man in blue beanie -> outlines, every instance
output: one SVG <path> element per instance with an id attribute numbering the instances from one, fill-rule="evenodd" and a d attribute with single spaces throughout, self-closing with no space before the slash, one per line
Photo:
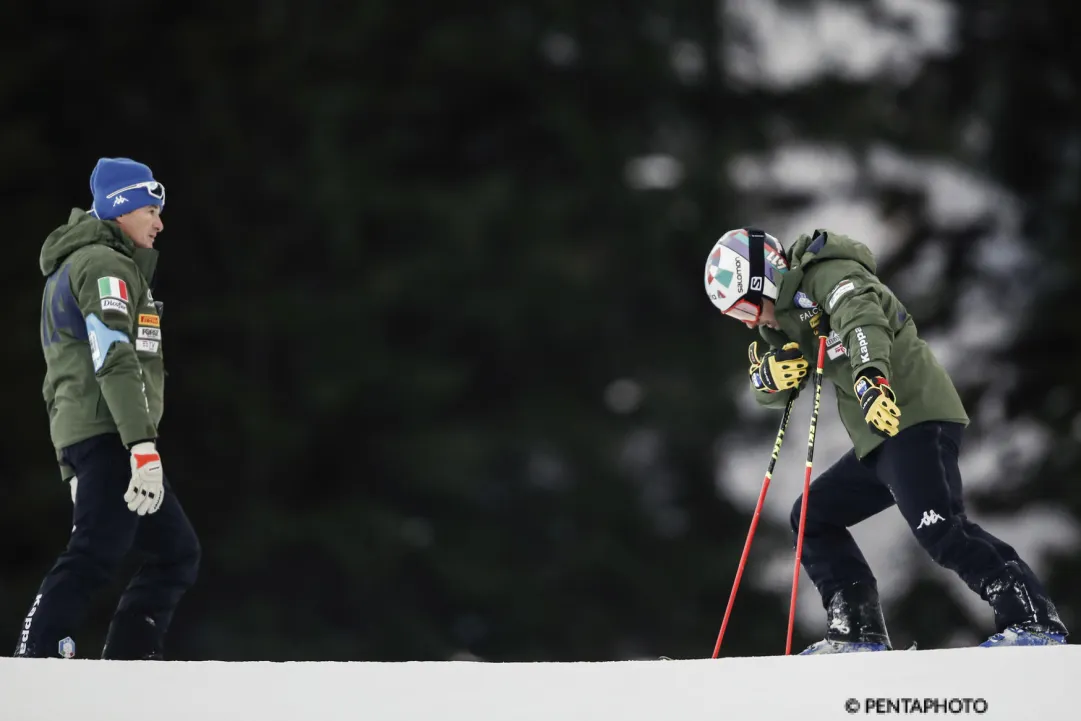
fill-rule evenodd
<path id="1" fill-rule="evenodd" d="M 153 245 L 161 230 L 165 191 L 147 166 L 127 158 L 101 158 L 91 174 L 92 210 L 72 209 L 67 222 L 48 235 L 40 253 L 40 269 L 45 278 L 40 333 L 46 368 L 43 392 L 62 481 L 69 482 L 73 504 L 73 525 L 68 544 L 46 576 L 22 625 L 15 656 L 73 658 L 75 635 L 94 593 L 110 582 L 128 551 L 137 550 L 149 556 L 125 589 L 112 620 L 101 658 L 131 660 L 164 658 L 164 638 L 181 597 L 195 581 L 201 556 L 198 539 L 164 474 L 157 447 L 158 427 L 163 413 L 164 369 L 160 302 L 150 292 L 158 255 Z"/>

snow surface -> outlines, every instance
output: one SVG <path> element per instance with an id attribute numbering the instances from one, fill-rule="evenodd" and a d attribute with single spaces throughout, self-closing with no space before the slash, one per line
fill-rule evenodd
<path id="1" fill-rule="evenodd" d="M 809 721 L 879 714 L 863 711 L 868 699 L 983 699 L 985 712 L 947 715 L 1006 721 L 1076 719 L 1067 691 L 1081 672 L 1081 647 L 1048 648 L 949 649 L 809 657 L 773 656 L 692 660 L 573 663 L 495 663 L 461 662 L 345 663 L 110 662 L 93 660 L 0 659 L 0 715 L 6 721 L 52 721 L 69 717 L 87 721 L 289 720 L 440 721 L 602 721 L 662 721 L 779 718 Z M 855 714 L 845 710 L 845 702 L 852 697 L 861 705 Z"/>

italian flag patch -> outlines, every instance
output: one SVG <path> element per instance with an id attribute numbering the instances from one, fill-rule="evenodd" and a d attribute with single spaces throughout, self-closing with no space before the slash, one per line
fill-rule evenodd
<path id="1" fill-rule="evenodd" d="M 123 280 L 115 277 L 102 277 L 98 279 L 99 298 L 116 298 L 127 302 L 129 298 L 127 286 Z"/>

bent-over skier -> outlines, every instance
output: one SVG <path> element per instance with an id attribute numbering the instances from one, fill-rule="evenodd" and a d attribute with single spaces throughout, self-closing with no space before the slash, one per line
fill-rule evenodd
<path id="1" fill-rule="evenodd" d="M 967 519 L 958 462 L 963 433 L 969 419 L 951 379 L 917 331 L 915 322 L 893 292 L 876 277 L 876 262 L 868 247 L 849 237 L 822 229 L 798 237 L 786 253 L 776 238 L 754 227 L 727 231 L 710 250 L 705 269 L 705 291 L 723 314 L 757 330 L 767 346 L 752 342 L 749 348 L 749 383 L 758 402 L 769 408 L 782 408 L 816 364 L 820 334 L 827 335 L 824 378 L 834 382 L 839 415 L 854 447 L 815 479 L 808 494 L 801 564 L 820 594 L 827 616 L 826 636 L 801 654 L 888 650 L 892 648 L 880 604 L 875 577 L 848 529 L 895 504 L 921 546 L 936 563 L 954 572 L 992 608 L 996 632 L 981 647 L 1063 644 L 1068 633 L 1039 579 L 1011 546 Z M 798 532 L 803 496 L 793 506 L 790 525 Z"/>

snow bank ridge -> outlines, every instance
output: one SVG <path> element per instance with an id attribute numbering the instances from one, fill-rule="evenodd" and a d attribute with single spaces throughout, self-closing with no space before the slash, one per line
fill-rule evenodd
<path id="1" fill-rule="evenodd" d="M 84 721 L 336 721 L 340 720 L 387 721 L 707 721 L 852 719 L 887 716 L 989 719 L 1008 721 L 1073 721 L 1079 717 L 1073 701 L 1081 671 L 1081 646 L 1050 648 L 948 649 L 810 657 L 774 656 L 693 660 L 556 663 L 406 662 L 398 663 L 352 662 L 110 662 L 91 660 L 0 660 L 0 717 L 6 721 L 53 721 L 70 717 Z"/>

